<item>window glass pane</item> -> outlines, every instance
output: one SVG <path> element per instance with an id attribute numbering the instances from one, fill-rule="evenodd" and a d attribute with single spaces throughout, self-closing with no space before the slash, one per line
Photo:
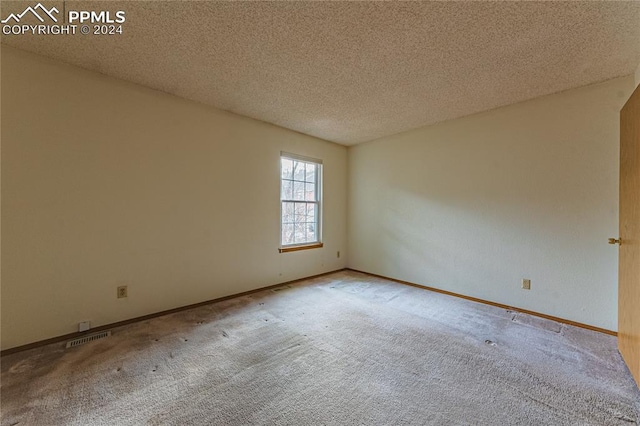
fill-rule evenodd
<path id="1" fill-rule="evenodd" d="M 305 181 L 308 182 L 315 182 L 316 180 L 316 172 L 317 164 L 307 163 L 306 170 L 306 176 Z"/>
<path id="2" fill-rule="evenodd" d="M 291 200 L 293 196 L 293 182 L 289 180 L 282 180 L 281 183 L 281 199 L 284 200 Z"/>
<path id="3" fill-rule="evenodd" d="M 293 171 L 293 179 L 299 181 L 304 181 L 305 175 L 305 169 L 304 164 L 303 162 L 295 161 L 294 159 L 293 164 L 294 162 Z"/>
<path id="4" fill-rule="evenodd" d="M 284 179 L 292 179 L 293 173 L 293 160 L 288 159 L 284 158 L 281 158 L 281 178 Z"/>
<path id="5" fill-rule="evenodd" d="M 306 242 L 313 242 L 317 241 L 316 232 L 316 225 L 313 223 L 307 223 L 306 226 Z"/>
<path id="6" fill-rule="evenodd" d="M 289 202 L 285 202 L 283 203 L 282 204 L 282 223 L 293 223 L 294 221 L 294 203 Z"/>
<path id="7" fill-rule="evenodd" d="M 298 223 L 306 222 L 306 203 L 295 203 L 294 211 L 295 217 L 295 222 Z"/>
<path id="8" fill-rule="evenodd" d="M 315 188 L 316 190 L 316 185 L 313 183 L 306 183 L 305 186 L 305 200 L 310 201 L 316 201 L 316 193 Z"/>
<path id="9" fill-rule="evenodd" d="M 294 244 L 294 225 L 292 224 L 284 224 L 286 225 L 282 225 L 282 243 L 283 245 Z"/>
<path id="10" fill-rule="evenodd" d="M 291 199 L 298 200 L 305 200 L 305 183 L 303 182 L 294 181 L 293 184 L 293 198 Z"/>
<path id="11" fill-rule="evenodd" d="M 294 239 L 295 243 L 304 243 L 307 241 L 306 238 L 306 224 L 304 223 L 297 223 L 294 225 L 295 229 L 294 231 L 295 235 Z"/>
<path id="12" fill-rule="evenodd" d="M 316 222 L 315 215 L 316 217 L 316 204 L 310 203 L 308 204 L 307 205 L 307 210 L 306 214 L 308 223 L 309 222 Z"/>

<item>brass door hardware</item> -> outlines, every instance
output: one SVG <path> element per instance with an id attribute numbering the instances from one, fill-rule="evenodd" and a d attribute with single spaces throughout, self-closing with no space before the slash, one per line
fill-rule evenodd
<path id="1" fill-rule="evenodd" d="M 608 243 L 613 245 L 614 244 L 621 244 L 621 240 L 620 239 L 610 238 L 608 239 Z"/>

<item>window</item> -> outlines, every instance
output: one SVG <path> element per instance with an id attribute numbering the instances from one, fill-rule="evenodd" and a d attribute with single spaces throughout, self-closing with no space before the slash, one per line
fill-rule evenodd
<path id="1" fill-rule="evenodd" d="M 321 230 L 321 203 L 322 161 L 311 159 L 291 154 L 281 153 L 281 231 L 280 252 L 322 247 Z"/>

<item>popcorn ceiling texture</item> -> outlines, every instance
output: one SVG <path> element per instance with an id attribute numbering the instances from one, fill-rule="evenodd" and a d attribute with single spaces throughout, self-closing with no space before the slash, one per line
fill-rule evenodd
<path id="1" fill-rule="evenodd" d="M 349 145 L 536 97 L 633 73 L 640 60 L 640 2 L 292 2 L 82 2 L 67 1 L 65 10 L 125 10 L 124 35 L 27 36 L 3 36 L 1 42 L 86 68 L 345 145 Z M 2 17 L 31 3 L 2 1 Z M 47 6 L 56 5 L 62 10 L 63 2 L 44 2 Z"/>

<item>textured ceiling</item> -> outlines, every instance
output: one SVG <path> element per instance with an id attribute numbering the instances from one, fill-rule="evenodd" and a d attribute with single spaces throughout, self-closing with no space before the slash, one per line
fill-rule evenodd
<path id="1" fill-rule="evenodd" d="M 433 123 L 632 73 L 640 61 L 640 2 L 316 2 L 66 1 L 41 1 L 46 6 L 69 10 L 125 10 L 124 35 L 29 36 L 2 36 L 3 43 L 126 80 L 342 144 L 349 145 Z M 2 18 L 36 3 L 2 1 Z"/>

